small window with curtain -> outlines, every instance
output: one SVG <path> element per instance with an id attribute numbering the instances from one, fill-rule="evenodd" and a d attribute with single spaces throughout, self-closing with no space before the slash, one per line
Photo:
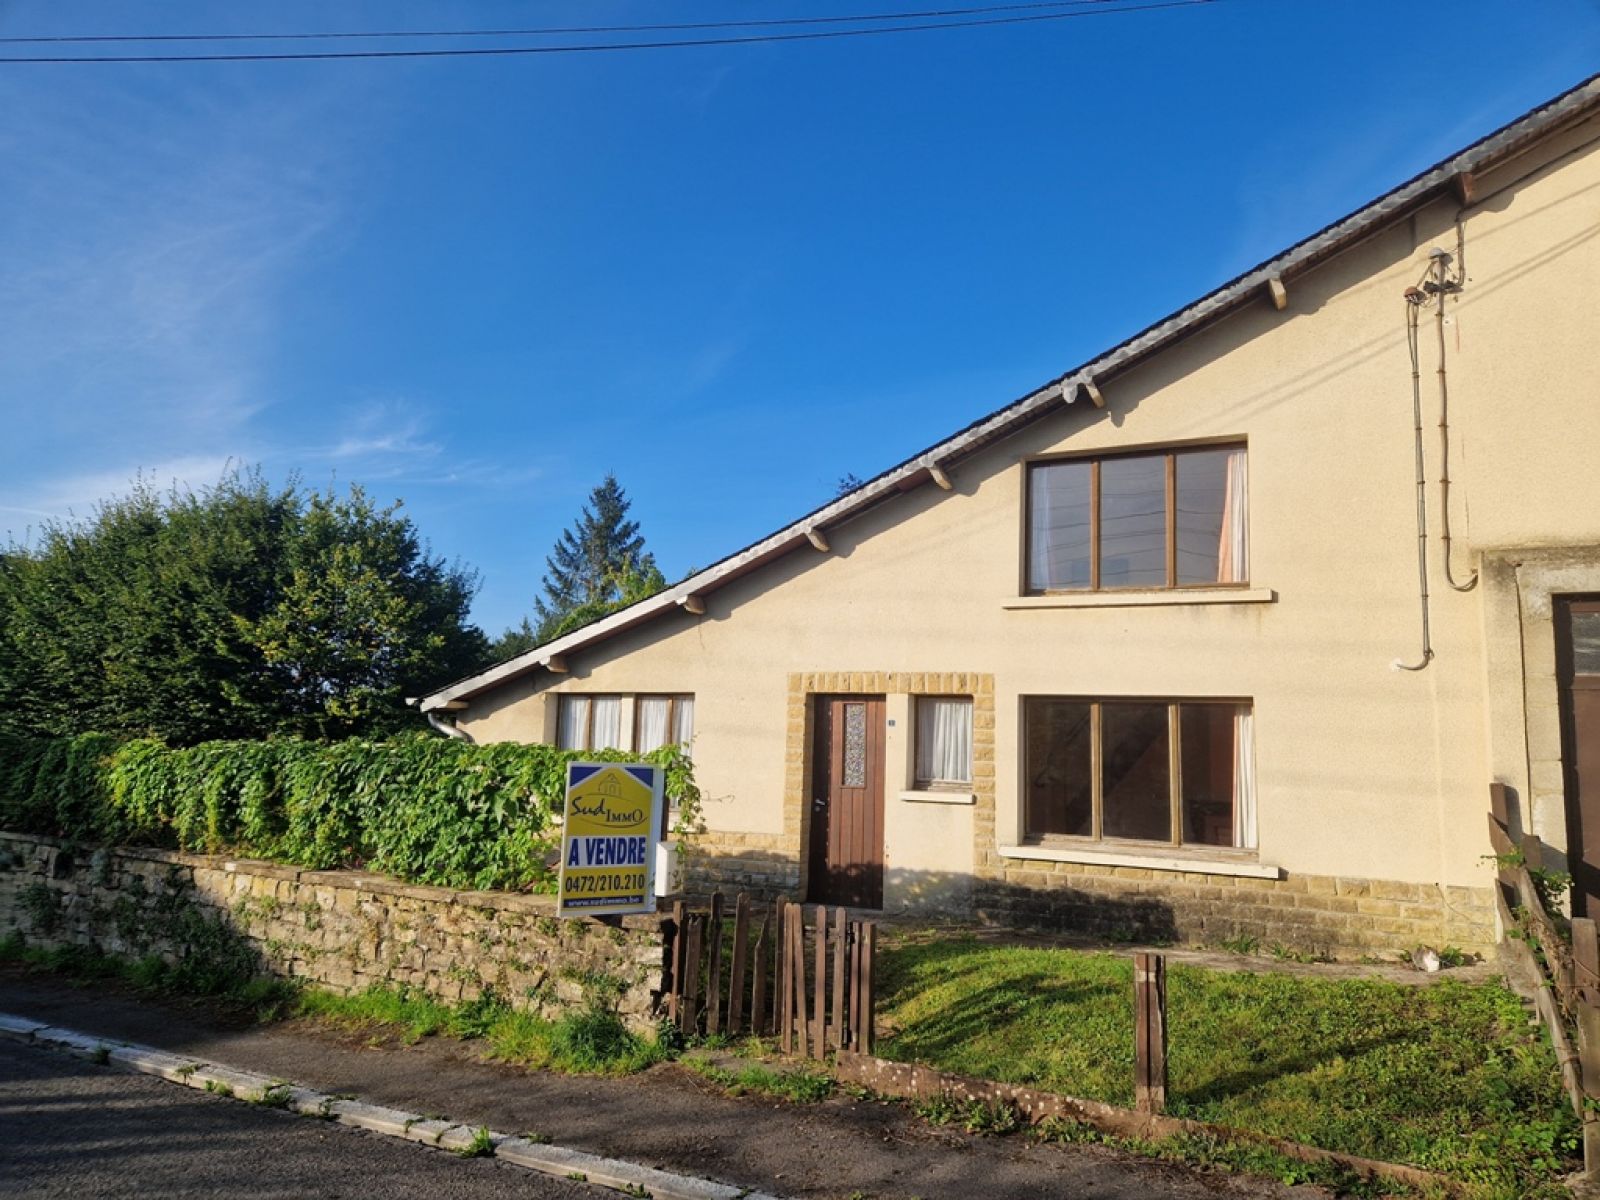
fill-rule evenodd
<path id="1" fill-rule="evenodd" d="M 1024 702 L 1024 774 L 1025 832 L 1035 842 L 1055 837 L 1169 843 L 1190 846 L 1253 849 L 1256 844 L 1256 801 L 1252 705 L 1236 701 L 1196 701 L 1090 700 L 1062 697 L 1027 697 Z"/>
<path id="2" fill-rule="evenodd" d="M 635 703 L 635 749 L 641 753 L 647 753 L 667 745 L 680 745 L 688 749 L 693 737 L 694 699 L 693 695 L 639 695 Z"/>
<path id="3" fill-rule="evenodd" d="M 973 704 L 969 697 L 917 697 L 915 715 L 915 784 L 918 789 L 969 789 L 972 781 L 972 724 Z"/>
<path id="4" fill-rule="evenodd" d="M 1247 584 L 1249 577 L 1248 494 L 1247 457 L 1244 445 L 1224 445 L 1033 463 L 1027 474 L 1027 590 L 1035 594 L 1080 590 L 1163 589 Z"/>
<path id="5" fill-rule="evenodd" d="M 564 694 L 559 697 L 557 744 L 561 749 L 578 751 L 610 749 L 625 749 L 621 724 L 621 697 L 617 695 Z"/>

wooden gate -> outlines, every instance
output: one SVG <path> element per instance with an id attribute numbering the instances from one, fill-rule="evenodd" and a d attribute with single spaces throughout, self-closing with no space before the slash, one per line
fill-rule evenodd
<path id="1" fill-rule="evenodd" d="M 721 893 L 715 893 L 706 911 L 690 911 L 683 902 L 675 903 L 665 931 L 667 968 L 663 992 L 668 1017 L 684 1034 L 775 1036 L 782 1051 L 821 1059 L 831 1050 L 848 1049 L 870 1054 L 873 1046 L 875 923 L 850 919 L 844 907 L 802 906 L 780 898 L 771 904 L 754 903 L 746 893 L 737 895 L 730 922 Z"/>

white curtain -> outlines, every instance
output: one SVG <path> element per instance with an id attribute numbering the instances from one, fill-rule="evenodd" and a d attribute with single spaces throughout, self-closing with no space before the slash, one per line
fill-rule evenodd
<path id="1" fill-rule="evenodd" d="M 694 713 L 695 701 L 692 695 L 677 696 L 674 717 L 673 741 L 687 748 L 692 741 L 694 730 Z"/>
<path id="2" fill-rule="evenodd" d="M 672 705 L 670 698 L 665 696 L 640 696 L 636 702 L 638 737 L 637 751 L 646 754 L 668 743 L 668 722 Z"/>
<path id="3" fill-rule="evenodd" d="M 1248 485 L 1246 451 L 1243 447 L 1231 451 L 1228 456 L 1218 562 L 1218 583 L 1241 583 L 1249 580 L 1248 500 Z"/>
<path id="4" fill-rule="evenodd" d="M 971 783 L 972 724 L 972 702 L 964 698 L 922 697 L 918 702 L 916 750 L 916 778 L 921 783 Z"/>
<path id="5" fill-rule="evenodd" d="M 1254 762 L 1253 715 L 1249 706 L 1240 706 L 1236 711 L 1234 719 L 1234 831 L 1234 845 L 1241 848 L 1253 849 L 1257 846 L 1256 823 L 1256 796 Z"/>
<path id="6" fill-rule="evenodd" d="M 588 749 L 623 749 L 621 722 L 621 697 L 614 695 L 601 695 L 592 697 L 593 711 L 592 738 Z"/>
<path id="7" fill-rule="evenodd" d="M 588 748 L 587 743 L 590 698 L 578 695 L 562 695 L 559 701 L 558 726 L 558 747 L 564 750 L 582 750 Z"/>
<path id="8" fill-rule="evenodd" d="M 1052 491 L 1048 481 L 1048 467 L 1033 467 L 1029 472 L 1031 526 L 1029 544 L 1030 549 L 1029 590 L 1045 591 L 1057 586 L 1058 581 L 1053 560 L 1054 542 L 1052 535 L 1053 514 Z"/>

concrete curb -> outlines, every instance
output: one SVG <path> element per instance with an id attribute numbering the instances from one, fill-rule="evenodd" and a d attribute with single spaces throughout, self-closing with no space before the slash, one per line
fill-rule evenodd
<path id="1" fill-rule="evenodd" d="M 780 1200 L 763 1192 L 683 1175 L 514 1136 L 348 1098 L 329 1095 L 283 1080 L 119 1040 L 100 1038 L 0 1012 L 0 1040 L 37 1045 L 227 1097 L 330 1120 L 381 1135 L 461 1153 L 486 1137 L 494 1156 L 520 1168 L 661 1200 Z"/>

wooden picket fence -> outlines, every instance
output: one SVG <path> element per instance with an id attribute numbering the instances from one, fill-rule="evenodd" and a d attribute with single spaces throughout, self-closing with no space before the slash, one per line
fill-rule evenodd
<path id="1" fill-rule="evenodd" d="M 831 1050 L 872 1051 L 874 1038 L 874 963 L 877 930 L 874 922 L 851 919 L 844 908 L 809 907 L 780 899 L 770 904 L 753 902 L 747 893 L 737 895 L 729 928 L 723 895 L 715 892 L 706 911 L 692 911 L 681 901 L 674 904 L 667 928 L 667 970 L 663 992 L 668 1017 L 684 1034 L 775 1036 L 782 1051 L 821 1059 Z"/>
<path id="2" fill-rule="evenodd" d="M 1573 918 L 1568 922 L 1547 910 L 1532 873 L 1543 870 L 1543 844 L 1537 836 L 1527 832 L 1518 840 L 1511 836 L 1509 789 L 1499 783 L 1490 785 L 1489 835 L 1497 866 L 1496 900 L 1501 924 L 1507 935 L 1502 945 L 1525 978 L 1536 980 L 1535 1007 L 1552 1041 L 1567 1097 L 1583 1126 L 1585 1175 L 1600 1179 L 1600 1120 L 1590 1104 L 1600 1101 L 1600 938 L 1593 918 Z M 1564 922 L 1570 928 L 1570 940 L 1560 932 Z M 1576 1031 L 1576 1048 L 1569 1032 Z"/>

